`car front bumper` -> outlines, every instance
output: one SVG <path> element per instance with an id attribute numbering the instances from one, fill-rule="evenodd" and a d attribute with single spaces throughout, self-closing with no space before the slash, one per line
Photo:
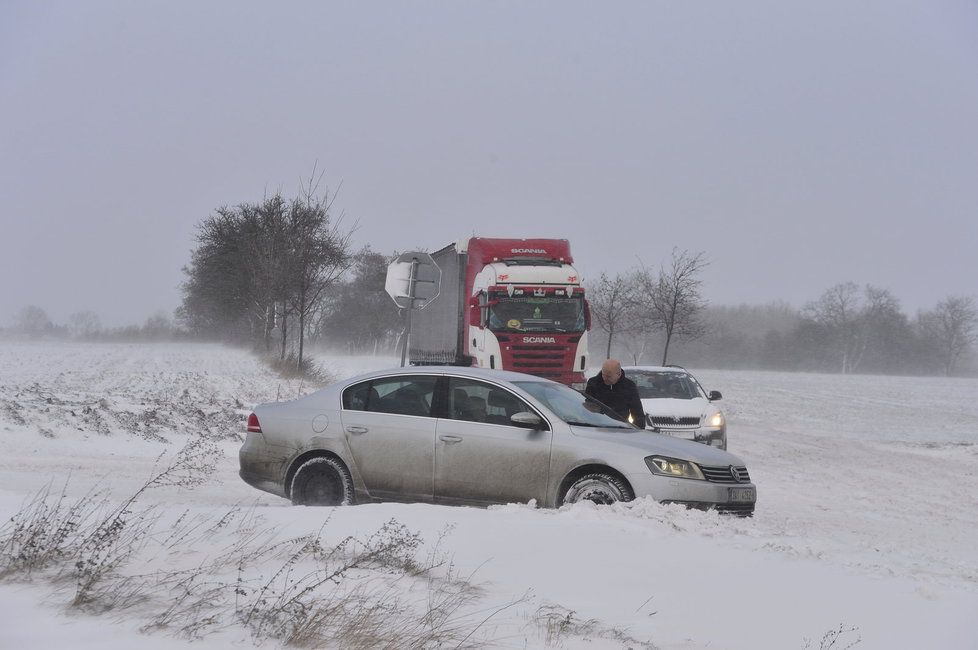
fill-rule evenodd
<path id="1" fill-rule="evenodd" d="M 755 510 L 757 492 L 756 487 L 752 482 L 735 483 L 716 483 L 704 480 L 674 478 L 643 473 L 627 475 L 637 499 L 647 496 L 664 503 L 678 503 L 693 508 L 704 510 L 714 509 L 718 511 L 745 516 L 751 516 Z"/>

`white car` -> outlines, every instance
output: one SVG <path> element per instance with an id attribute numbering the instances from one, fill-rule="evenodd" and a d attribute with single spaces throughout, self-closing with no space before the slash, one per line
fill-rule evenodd
<path id="1" fill-rule="evenodd" d="M 623 368 L 626 376 L 636 383 L 646 417 L 646 428 L 657 432 L 706 444 L 727 450 L 726 417 L 716 402 L 723 398 L 719 391 L 707 392 L 690 372 L 679 366 L 632 366 Z"/>

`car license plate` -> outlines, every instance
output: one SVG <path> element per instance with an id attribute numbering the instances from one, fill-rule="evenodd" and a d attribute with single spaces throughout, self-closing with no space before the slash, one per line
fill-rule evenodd
<path id="1" fill-rule="evenodd" d="M 751 503 L 756 501 L 755 489 L 746 487 L 740 488 L 733 487 L 728 489 L 729 493 L 728 495 L 729 501 L 738 503 L 747 502 Z"/>

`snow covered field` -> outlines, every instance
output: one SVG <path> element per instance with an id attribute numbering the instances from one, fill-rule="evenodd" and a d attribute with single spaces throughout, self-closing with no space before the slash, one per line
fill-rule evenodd
<path id="1" fill-rule="evenodd" d="M 7 522 L 47 486 L 67 503 L 107 507 L 130 497 L 196 439 L 196 472 L 183 468 L 140 494 L 125 516 L 133 524 L 143 517 L 146 532 L 108 572 L 100 573 L 56 559 L 32 572 L 10 571 L 0 582 L 0 647 L 47 648 L 181 647 L 194 637 L 199 648 L 281 644 L 281 619 L 257 616 L 276 595 L 289 617 L 306 596 L 288 601 L 290 586 L 324 568 L 350 566 L 346 573 L 310 592 L 347 605 L 334 619 L 349 623 L 349 638 L 370 646 L 366 631 L 385 622 L 407 636 L 375 637 L 481 647 L 847 648 L 977 648 L 978 640 L 978 380 L 820 375 L 704 370 L 696 373 L 706 388 L 723 391 L 731 451 L 744 459 L 759 490 L 756 516 L 745 520 L 641 501 L 609 508 L 581 504 L 552 512 L 518 504 L 482 509 L 423 505 L 382 504 L 333 509 L 296 508 L 239 481 L 236 454 L 244 419 L 253 404 L 308 392 L 311 387 L 279 379 L 243 350 L 207 345 L 97 345 L 0 342 L 0 517 Z M 393 364 L 394 359 L 317 357 L 337 378 Z M 348 605 L 358 598 L 377 607 L 351 616 Z M 100 546 L 84 557 L 105 564 L 111 552 Z M 369 555 L 388 541 L 390 553 Z"/>

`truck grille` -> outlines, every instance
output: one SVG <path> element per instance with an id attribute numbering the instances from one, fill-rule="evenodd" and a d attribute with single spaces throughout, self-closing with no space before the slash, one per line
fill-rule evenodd
<path id="1" fill-rule="evenodd" d="M 558 343 L 544 344 L 525 344 L 520 337 L 514 337 L 518 343 L 501 345 L 501 353 L 503 368 L 565 383 L 573 381 L 579 381 L 580 370 L 575 367 L 575 347 L 564 343 L 558 335 Z"/>
<path id="2" fill-rule="evenodd" d="M 513 366 L 516 368 L 561 368 L 565 365 L 561 362 L 550 362 L 546 363 L 540 362 L 514 362 Z"/>
<path id="3" fill-rule="evenodd" d="M 673 428 L 694 428 L 700 426 L 700 418 L 696 417 L 683 417 L 659 416 L 650 416 L 648 418 L 652 427 Z"/>
<path id="4" fill-rule="evenodd" d="M 564 360 L 564 355 L 557 353 L 551 353 L 549 354 L 515 354 L 513 359 L 523 359 L 546 360 L 554 359 L 559 360 Z"/>
<path id="5" fill-rule="evenodd" d="M 510 348 L 515 351 L 522 352 L 526 351 L 535 352 L 555 352 L 564 353 L 567 349 L 562 346 L 529 345 L 514 345 Z"/>
<path id="6" fill-rule="evenodd" d="M 737 481 L 731 474 L 731 467 L 714 467 L 701 465 L 700 468 L 706 480 L 710 482 L 734 484 L 750 482 L 750 477 L 746 467 L 734 467 L 733 469 L 738 475 L 741 481 Z"/>
<path id="7" fill-rule="evenodd" d="M 564 346 L 528 345 L 514 345 L 510 347 L 512 358 L 512 366 L 514 370 L 528 372 L 541 376 L 558 376 L 558 373 L 545 373 L 545 369 L 563 369 L 571 365 L 566 358 L 568 352 Z"/>

